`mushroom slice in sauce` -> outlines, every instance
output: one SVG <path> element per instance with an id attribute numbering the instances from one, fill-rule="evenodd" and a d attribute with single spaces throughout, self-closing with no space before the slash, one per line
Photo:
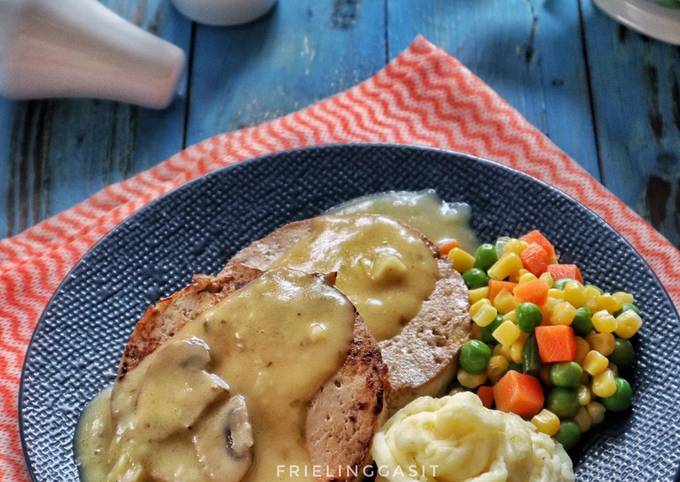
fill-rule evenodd
<path id="1" fill-rule="evenodd" d="M 240 395 L 236 395 L 210 416 L 204 419 L 197 430 L 193 440 L 199 460 L 203 467 L 205 473 L 213 482 L 237 482 L 241 480 L 249 469 L 252 462 L 252 455 L 251 451 L 254 441 L 245 398 Z"/>
<path id="2" fill-rule="evenodd" d="M 210 347 L 202 340 L 195 337 L 168 343 L 157 352 L 144 377 L 137 401 L 136 412 L 137 426 L 144 431 L 145 437 L 149 440 L 161 440 L 180 430 L 190 428 L 208 405 L 229 392 L 229 385 L 215 374 L 208 373 L 204 369 L 210 362 Z"/>

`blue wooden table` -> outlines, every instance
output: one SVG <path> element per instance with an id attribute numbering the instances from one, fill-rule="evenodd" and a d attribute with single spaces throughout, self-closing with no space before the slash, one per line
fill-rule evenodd
<path id="1" fill-rule="evenodd" d="M 58 100 L 19 102 L 0 100 L 0 237 L 11 235 L 82 200 L 105 186 L 156 164 L 178 150 L 214 134 L 256 124 L 300 108 L 346 88 L 374 74 L 421 33 L 456 56 L 578 162 L 680 247 L 680 50 L 649 39 L 616 24 L 587 0 L 281 0 L 269 15 L 251 24 L 235 28 L 211 28 L 192 23 L 175 11 L 167 0 L 104 0 L 105 4 L 130 20 L 184 48 L 190 58 L 179 98 L 166 110 L 154 111 L 112 102 L 84 100 Z"/>

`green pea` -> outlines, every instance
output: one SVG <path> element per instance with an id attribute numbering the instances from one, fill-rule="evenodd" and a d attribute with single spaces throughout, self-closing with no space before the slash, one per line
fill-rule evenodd
<path id="1" fill-rule="evenodd" d="M 542 313 L 539 307 L 533 303 L 529 302 L 526 302 L 519 305 L 516 310 L 519 328 L 523 331 L 527 333 L 533 332 L 534 328 L 540 324 L 542 320 Z"/>
<path id="2" fill-rule="evenodd" d="M 621 306 L 623 307 L 615 313 L 615 317 L 626 311 L 631 310 L 635 312 L 636 314 L 640 315 L 641 313 L 638 307 L 635 305 L 631 303 L 625 303 Z"/>
<path id="3" fill-rule="evenodd" d="M 571 325 L 577 335 L 584 336 L 588 334 L 592 329 L 593 327 L 591 319 L 592 317 L 592 312 L 590 308 L 586 307 L 581 307 L 576 310 L 576 313 L 574 319 Z"/>
<path id="4" fill-rule="evenodd" d="M 568 282 L 573 280 L 569 278 L 561 278 L 563 279 L 556 280 L 553 285 L 553 288 L 561 290 L 563 290 Z"/>
<path id="5" fill-rule="evenodd" d="M 634 348 L 629 340 L 618 338 L 616 338 L 614 351 L 609 356 L 610 361 L 615 364 L 620 368 L 628 368 L 633 364 L 635 356 Z"/>
<path id="6" fill-rule="evenodd" d="M 576 416 L 580 407 L 577 392 L 575 389 L 560 387 L 555 387 L 549 392 L 546 405 L 547 409 L 551 411 L 561 418 L 570 418 Z"/>
<path id="7" fill-rule="evenodd" d="M 623 378 L 615 377 L 616 391 L 614 395 L 601 399 L 601 401 L 607 410 L 614 412 L 620 412 L 626 410 L 631 407 L 633 395 L 629 382 Z"/>
<path id="8" fill-rule="evenodd" d="M 460 365 L 466 372 L 474 374 L 479 374 L 485 371 L 491 355 L 491 348 L 483 342 L 479 340 L 471 340 L 466 342 L 461 349 L 459 360 Z"/>
<path id="9" fill-rule="evenodd" d="M 497 251 L 495 246 L 486 242 L 478 247 L 475 253 L 475 267 L 480 269 L 485 270 L 489 269 L 498 259 Z"/>
<path id="10" fill-rule="evenodd" d="M 482 270 L 478 268 L 471 268 L 463 273 L 463 279 L 468 289 L 475 289 L 487 286 L 489 279 L 486 273 Z"/>
<path id="11" fill-rule="evenodd" d="M 481 329 L 481 338 L 485 343 L 493 345 L 499 343 L 492 335 L 496 328 L 502 324 L 504 320 L 502 316 L 498 315 L 494 321 L 490 324 L 482 328 Z"/>
<path id="12" fill-rule="evenodd" d="M 549 376 L 551 384 L 557 387 L 576 388 L 580 383 L 583 372 L 582 366 L 575 362 L 566 362 L 562 363 L 556 363 L 551 366 L 549 372 Z"/>
<path id="13" fill-rule="evenodd" d="M 566 420 L 561 422 L 559 431 L 555 434 L 554 438 L 567 450 L 574 448 L 578 443 L 580 439 L 581 433 L 580 429 L 577 423 L 571 420 Z"/>

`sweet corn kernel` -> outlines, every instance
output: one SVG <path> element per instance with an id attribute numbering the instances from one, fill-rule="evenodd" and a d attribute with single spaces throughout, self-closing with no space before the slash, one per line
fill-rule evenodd
<path id="1" fill-rule="evenodd" d="M 504 346 L 500 344 L 499 344 L 494 347 L 493 352 L 493 356 L 501 356 L 505 358 L 508 362 L 510 359 L 510 346 Z"/>
<path id="2" fill-rule="evenodd" d="M 594 376 L 598 375 L 602 373 L 607 369 L 609 362 L 607 358 L 597 351 L 591 349 L 584 358 L 582 366 L 585 371 L 591 375 Z"/>
<path id="3" fill-rule="evenodd" d="M 511 347 L 514 342 L 519 338 L 520 334 L 520 330 L 518 326 L 510 320 L 506 320 L 491 334 L 498 342 L 507 347 Z"/>
<path id="4" fill-rule="evenodd" d="M 589 307 L 591 310 L 595 310 L 597 306 L 598 300 L 601 293 L 597 288 L 591 285 L 588 285 L 583 288 L 583 292 L 585 299 L 585 306 Z"/>
<path id="5" fill-rule="evenodd" d="M 496 355 L 491 357 L 488 364 L 486 373 L 488 378 L 493 385 L 507 372 L 509 365 L 508 359 L 502 355 Z"/>
<path id="6" fill-rule="evenodd" d="M 546 273 L 541 274 L 539 278 L 542 281 L 547 284 L 549 288 L 552 288 L 554 284 L 554 280 L 552 276 L 549 272 L 544 272 Z"/>
<path id="7" fill-rule="evenodd" d="M 590 389 L 586 385 L 582 384 L 577 387 L 577 393 L 579 404 L 584 407 L 590 403 L 592 398 Z"/>
<path id="8" fill-rule="evenodd" d="M 502 314 L 506 314 L 511 311 L 515 309 L 519 304 L 519 300 L 511 293 L 508 290 L 504 289 L 494 298 L 493 304 L 497 311 Z"/>
<path id="9" fill-rule="evenodd" d="M 522 334 L 529 335 L 525 333 L 521 333 L 517 340 L 512 344 L 510 348 L 510 352 L 511 360 L 515 363 L 522 363 L 523 359 L 523 351 L 524 347 L 527 337 L 522 336 Z"/>
<path id="10" fill-rule="evenodd" d="M 513 253 L 519 256 L 524 250 L 528 245 L 528 243 L 522 240 L 516 239 L 511 239 L 506 243 L 504 247 L 503 254 L 509 253 Z"/>
<path id="11" fill-rule="evenodd" d="M 623 304 L 627 303 L 631 304 L 634 303 L 634 298 L 632 294 L 625 292 L 616 292 L 612 295 L 618 303 L 622 306 Z"/>
<path id="12" fill-rule="evenodd" d="M 470 334 L 471 338 L 474 339 L 481 339 L 481 329 L 477 324 L 473 323 L 472 324 Z"/>
<path id="13" fill-rule="evenodd" d="M 615 375 L 611 370 L 607 369 L 601 373 L 593 377 L 591 389 L 592 393 L 601 398 L 610 397 L 616 393 Z"/>
<path id="14" fill-rule="evenodd" d="M 516 310 L 513 310 L 503 315 L 503 319 L 505 320 L 509 320 L 515 323 L 519 323 L 518 322 Z"/>
<path id="15" fill-rule="evenodd" d="M 538 431 L 546 434 L 550 436 L 554 435 L 559 431 L 560 427 L 560 421 L 557 415 L 547 409 L 543 409 L 531 419 L 531 423 L 535 426 Z"/>
<path id="16" fill-rule="evenodd" d="M 605 310 L 600 310 L 592 315 L 592 322 L 593 326 L 598 332 L 603 333 L 610 333 L 614 332 L 617 327 L 617 321 L 612 314 Z"/>
<path id="17" fill-rule="evenodd" d="M 558 325 L 571 325 L 576 314 L 576 309 L 568 301 L 562 301 L 557 303 L 552 307 L 550 320 L 551 324 Z"/>
<path id="18" fill-rule="evenodd" d="M 619 370 L 618 371 L 618 366 L 615 364 L 610 362 L 608 366 L 608 369 L 612 371 L 614 374 L 614 375 L 618 376 Z"/>
<path id="19" fill-rule="evenodd" d="M 545 304 L 539 307 L 542 312 L 542 316 L 543 320 L 550 320 L 551 318 L 554 307 L 563 300 L 548 297 Z"/>
<path id="20" fill-rule="evenodd" d="M 516 253 L 506 251 L 503 255 L 487 272 L 488 276 L 492 279 L 497 280 L 503 280 L 512 274 L 518 271 L 522 268 L 522 263 L 520 258 Z"/>
<path id="21" fill-rule="evenodd" d="M 584 287 L 580 283 L 576 281 L 570 281 L 565 284 L 564 290 L 564 294 L 563 299 L 569 302 L 575 307 L 581 307 L 585 305 L 587 300 L 585 293 Z"/>
<path id="22" fill-rule="evenodd" d="M 549 374 L 550 370 L 550 366 L 546 364 L 542 365 L 539 373 L 539 377 L 544 385 L 549 386 L 551 385 L 550 377 Z"/>
<path id="23" fill-rule="evenodd" d="M 468 294 L 470 303 L 475 303 L 482 299 L 488 298 L 488 291 L 489 291 L 488 287 L 481 287 L 473 290 L 469 290 Z"/>
<path id="24" fill-rule="evenodd" d="M 619 315 L 616 319 L 617 326 L 615 332 L 619 337 L 627 339 L 635 335 L 639 330 L 642 324 L 642 321 L 639 315 L 633 310 L 627 310 Z"/>
<path id="25" fill-rule="evenodd" d="M 494 321 L 498 314 L 496 308 L 492 306 L 488 299 L 482 299 L 472 305 L 469 312 L 472 319 L 475 323 L 481 327 L 487 326 Z"/>
<path id="26" fill-rule="evenodd" d="M 613 313 L 617 311 L 621 308 L 621 304 L 609 293 L 605 293 L 598 296 L 597 300 L 597 304 L 595 308 L 595 311 L 605 310 L 611 313 Z"/>
<path id="27" fill-rule="evenodd" d="M 472 255 L 460 248 L 456 247 L 451 250 L 448 255 L 448 259 L 452 262 L 454 269 L 460 273 L 462 273 L 470 269 L 474 266 L 475 259 Z"/>
<path id="28" fill-rule="evenodd" d="M 581 407 L 578 412 L 574 419 L 579 427 L 581 432 L 584 433 L 588 431 L 593 424 L 592 418 L 585 407 Z"/>
<path id="29" fill-rule="evenodd" d="M 591 331 L 586 337 L 586 339 L 590 345 L 591 349 L 597 351 L 603 355 L 608 356 L 614 351 L 615 345 L 615 340 L 614 336 L 610 333 L 596 333 L 595 331 Z"/>
<path id="30" fill-rule="evenodd" d="M 459 383 L 463 386 L 467 388 L 475 388 L 481 385 L 486 381 L 487 377 L 486 373 L 476 374 L 472 374 L 461 369 L 459 369 L 457 375 L 457 379 Z"/>
<path id="31" fill-rule="evenodd" d="M 519 277 L 519 284 L 522 284 L 527 282 L 536 280 L 538 279 L 535 275 L 530 272 L 525 272 L 527 273 L 521 273 Z"/>
<path id="32" fill-rule="evenodd" d="M 585 407 L 591 417 L 593 424 L 597 424 L 601 423 L 604 419 L 606 408 L 600 403 L 596 401 L 592 401 Z"/>
<path id="33" fill-rule="evenodd" d="M 586 340 L 579 336 L 575 336 L 576 344 L 576 354 L 575 361 L 581 365 L 586 355 L 590 350 L 590 346 Z"/>
<path id="34" fill-rule="evenodd" d="M 563 290 L 558 289 L 554 288 L 552 288 L 548 290 L 548 295 L 549 297 L 554 299 L 563 300 L 564 298 L 564 294 Z"/>

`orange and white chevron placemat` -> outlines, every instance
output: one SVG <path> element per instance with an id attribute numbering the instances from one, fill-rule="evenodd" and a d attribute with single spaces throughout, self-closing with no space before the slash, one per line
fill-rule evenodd
<path id="1" fill-rule="evenodd" d="M 420 36 L 408 49 L 372 78 L 344 92 L 300 111 L 258 126 L 216 136 L 186 149 L 155 167 L 128 180 L 108 187 L 82 203 L 13 237 L 0 241 L 0 480 L 27 480 L 18 431 L 17 395 L 21 369 L 28 342 L 43 308 L 68 271 L 96 241 L 137 210 L 172 189 L 209 172 L 246 159 L 292 148 L 331 143 L 366 142 L 417 144 L 449 149 L 491 159 L 525 172 L 561 189 L 592 209 L 628 239 L 651 265 L 678 306 L 680 299 L 680 252 L 649 225 L 551 142 L 462 64 Z"/>

